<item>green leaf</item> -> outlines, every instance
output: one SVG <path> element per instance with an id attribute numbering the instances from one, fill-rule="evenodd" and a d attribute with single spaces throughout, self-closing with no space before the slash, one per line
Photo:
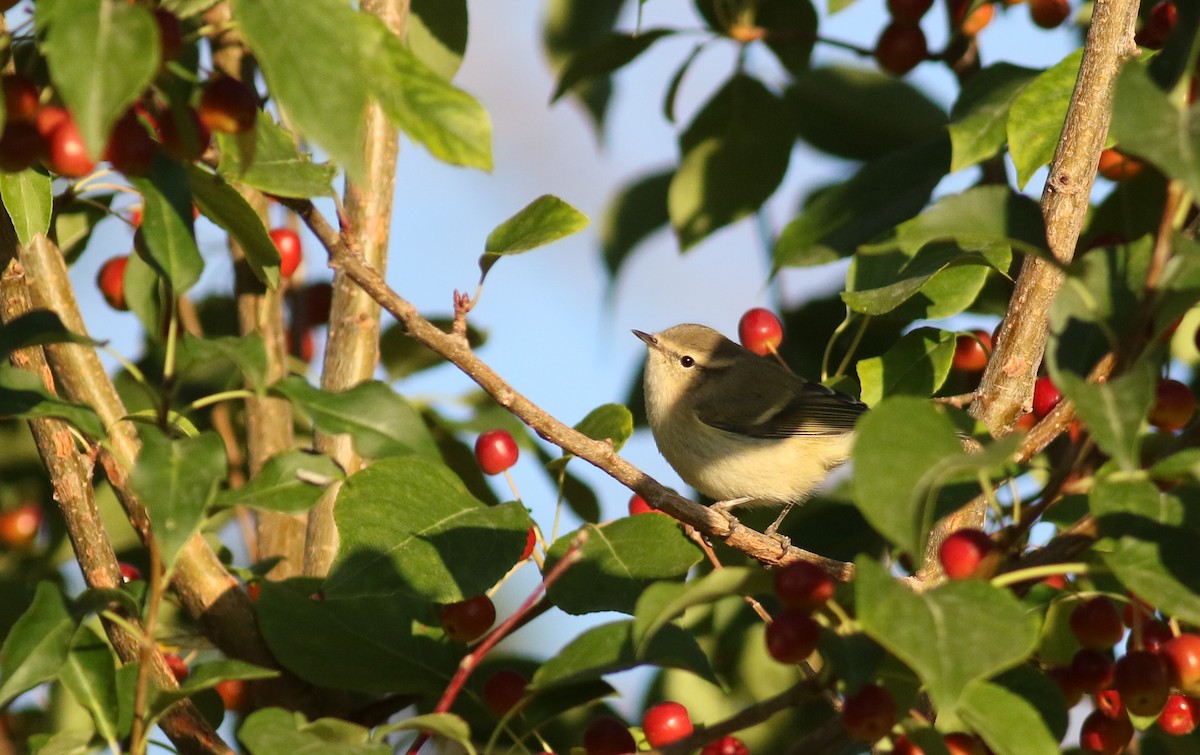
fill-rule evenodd
<path id="1" fill-rule="evenodd" d="M 293 376 L 275 383 L 270 391 L 286 398 L 309 416 L 319 431 L 329 434 L 350 433 L 359 453 L 371 458 L 414 453 L 434 459 L 438 458 L 436 446 L 419 414 L 409 402 L 385 384 L 377 381 L 363 383 L 345 391 L 332 393 L 313 387 L 303 377 Z"/>
<path id="2" fill-rule="evenodd" d="M 477 100 L 422 63 L 400 40 L 373 17 L 364 16 L 362 20 L 372 31 L 363 32 L 371 41 L 370 53 L 372 94 L 392 122 L 439 160 L 454 165 L 491 170 L 493 163 L 491 140 L 492 127 L 489 115 Z"/>
<path id="3" fill-rule="evenodd" d="M 954 243 L 934 242 L 910 257 L 900 250 L 862 251 L 856 255 L 848 277 L 848 289 L 840 297 L 852 310 L 870 315 L 892 314 L 896 318 L 914 316 L 910 310 L 896 311 L 920 293 L 924 296 L 910 303 L 921 309 L 918 316 L 928 319 L 941 319 L 961 312 L 973 303 L 986 280 L 989 269 L 1005 269 L 1010 259 L 1007 249 L 990 250 L 986 253 L 964 251 Z"/>
<path id="4" fill-rule="evenodd" d="M 1188 448 L 1173 454 L 1155 463 L 1149 471 L 1152 478 L 1156 480 L 1179 480 L 1185 478 L 1200 480 L 1200 448 Z"/>
<path id="5" fill-rule="evenodd" d="M 259 626 L 274 656 L 291 672 L 313 684 L 376 694 L 400 693 L 415 694 L 438 694 L 454 673 L 460 655 L 448 644 L 428 634 L 414 634 L 415 607 L 402 599 L 367 596 L 362 598 L 314 600 L 305 592 L 297 592 L 292 583 L 263 582 L 257 609 Z M 330 648 L 337 648 L 336 662 L 331 662 Z"/>
<path id="6" fill-rule="evenodd" d="M 252 333 L 247 335 L 200 338 L 185 333 L 179 343 L 178 358 L 179 371 L 185 373 L 194 370 L 199 372 L 212 369 L 215 364 L 231 364 L 236 366 L 255 389 L 260 392 L 265 388 L 267 377 L 266 352 L 261 333 Z"/>
<path id="7" fill-rule="evenodd" d="M 486 241 L 484 254 L 480 259 L 481 277 L 485 275 L 501 256 L 519 253 L 543 246 L 575 233 L 587 227 L 590 221 L 585 215 L 569 204 L 552 195 L 542 195 L 495 228 L 489 235 Z"/>
<path id="8" fill-rule="evenodd" d="M 386 458 L 346 479 L 339 494 L 334 514 L 341 539 L 338 555 L 325 587 L 328 597 L 406 594 L 445 604 L 474 596 L 493 586 L 520 559 L 531 523 L 526 509 L 516 501 L 491 508 L 474 498 L 446 466 L 413 455 Z"/>
<path id="9" fill-rule="evenodd" d="M 158 542 L 164 564 L 170 566 L 187 540 L 200 528 L 207 505 L 214 499 L 217 487 L 227 476 L 227 462 L 223 440 L 215 432 L 207 431 L 196 437 L 178 440 L 168 439 L 158 428 L 144 427 L 141 432 L 143 447 L 132 475 L 133 486 L 146 506 L 154 536 Z"/>
<path id="10" fill-rule="evenodd" d="M 810 0 L 759 0 L 755 7 L 755 23 L 766 30 L 765 44 L 775 55 L 783 67 L 793 75 L 797 75 L 808 69 L 814 43 L 817 37 L 817 15 Z"/>
<path id="11" fill-rule="evenodd" d="M 681 160 L 668 192 L 668 211 L 682 249 L 688 249 L 718 229 L 752 213 L 775 191 L 786 172 L 794 139 L 786 105 L 756 79 L 740 74 L 732 77 L 706 104 L 680 138 Z"/>
<path id="12" fill-rule="evenodd" d="M 636 651 L 631 634 L 634 622 L 629 619 L 601 625 L 585 631 L 539 668 L 530 681 L 530 688 L 543 690 L 559 685 L 576 683 L 643 665 L 687 670 L 714 684 L 718 682 L 704 653 L 691 635 L 680 627 L 668 625 L 654 635 L 644 650 Z"/>
<path id="13" fill-rule="evenodd" d="M 270 238 L 262 220 L 240 193 L 219 176 L 193 165 L 187 165 L 187 177 L 189 189 L 199 211 L 232 236 L 244 253 L 247 264 L 259 281 L 272 290 L 278 288 L 280 256 L 277 248 Z"/>
<path id="14" fill-rule="evenodd" d="M 554 70 L 560 70 L 570 56 L 596 43 L 613 30 L 621 10 L 627 3 L 623 0 L 551 0 L 546 9 L 543 36 L 546 51 Z M 598 77 L 582 83 L 575 90 L 573 95 L 584 107 L 598 129 L 603 126 L 608 102 L 612 92 L 611 77 Z"/>
<path id="15" fill-rule="evenodd" d="M 172 286 L 177 294 L 183 294 L 197 282 L 203 269 L 204 263 L 196 244 L 193 225 L 192 198 L 184 168 L 181 164 L 160 154 L 156 158 L 148 177 L 129 177 L 130 181 L 142 196 L 144 201 L 142 225 L 139 232 L 143 241 L 138 251 Z"/>
<path id="16" fill-rule="evenodd" d="M 74 638 L 69 655 L 58 677 L 77 702 L 90 712 L 97 732 L 116 750 L 120 734 L 119 717 L 120 704 L 117 687 L 115 660 L 110 646 L 90 627 L 81 627 Z"/>
<path id="17" fill-rule="evenodd" d="M 598 76 L 607 76 L 633 61 L 657 41 L 675 32 L 668 29 L 653 29 L 634 34 L 613 33 L 603 38 L 593 45 L 577 52 L 569 58 L 559 73 L 559 79 L 551 98 L 551 103 L 556 102 L 579 82 Z"/>
<path id="18" fill-rule="evenodd" d="M 408 334 L 402 323 L 395 323 L 385 329 L 380 338 L 380 359 L 390 379 L 396 380 L 445 363 L 445 359 Z M 475 349 L 487 342 L 487 334 L 470 323 L 467 323 L 467 339 L 471 348 Z M 451 332 L 454 318 L 446 317 L 428 317 L 429 322 L 445 332 Z"/>
<path id="19" fill-rule="evenodd" d="M 1196 546 L 1200 533 L 1190 512 L 1195 502 L 1189 499 L 1187 506 L 1179 498 L 1160 492 L 1154 484 L 1144 480 L 1118 480 L 1109 478 L 1098 481 L 1091 491 L 1089 505 L 1098 522 L 1101 534 L 1113 540 L 1112 549 L 1104 553 L 1105 562 L 1126 588 L 1157 607 L 1166 614 L 1190 624 L 1200 623 L 1200 572 L 1195 568 Z"/>
<path id="20" fill-rule="evenodd" d="M 975 251 L 986 255 L 1011 247 L 1028 254 L 1048 253 L 1045 240 L 1044 222 L 1037 202 L 1004 186 L 979 186 L 940 199 L 932 206 L 913 219 L 897 226 L 895 237 L 867 248 L 875 250 L 897 247 L 911 255 L 934 241 L 953 241 L 965 251 Z"/>
<path id="21" fill-rule="evenodd" d="M 162 280 L 160 275 L 141 255 L 133 254 L 128 256 L 123 282 L 126 302 L 130 309 L 136 316 L 147 333 L 162 333 L 163 311 Z"/>
<path id="22" fill-rule="evenodd" d="M 633 432 L 633 418 L 628 408 L 620 404 L 605 404 L 589 412 L 585 418 L 575 425 L 574 429 L 592 439 L 611 443 L 614 451 L 619 452 Z"/>
<path id="23" fill-rule="evenodd" d="M 251 755 L 334 755 L 390 755 L 392 748 L 385 744 L 369 743 L 369 729 L 342 722 L 335 728 L 345 736 L 343 728 L 352 728 L 361 733 L 360 741 L 354 742 L 341 741 L 337 738 L 331 739 L 322 724 L 326 719 L 321 719 L 309 725 L 302 714 L 289 712 L 281 708 L 267 708 L 256 711 L 247 717 L 238 732 L 238 738 Z"/>
<path id="24" fill-rule="evenodd" d="M 231 0 L 230 7 L 233 15 L 261 67 L 269 89 L 299 133 L 323 148 L 334 162 L 344 166 L 351 176 L 359 176 L 363 169 L 362 154 L 363 120 L 361 116 L 368 101 L 372 67 L 369 53 L 375 29 L 344 0 L 311 0 L 298 4 L 290 0 Z"/>
<path id="25" fill-rule="evenodd" d="M 472 740 L 470 728 L 466 721 L 456 715 L 448 713 L 429 713 L 412 717 L 402 721 L 376 728 L 373 735 L 376 740 L 387 734 L 399 731 L 420 731 L 436 735 L 450 740 L 458 744 L 470 755 L 475 755 L 476 749 Z"/>
<path id="26" fill-rule="evenodd" d="M 1066 371 L 1051 370 L 1054 383 L 1075 405 L 1077 414 L 1087 427 L 1091 436 L 1104 451 L 1112 456 L 1125 471 L 1140 469 L 1141 424 L 1154 400 L 1156 367 L 1142 360 L 1124 374 L 1101 384 L 1091 383 L 1084 378 Z"/>
<path id="27" fill-rule="evenodd" d="M 299 153 L 290 134 L 264 112 L 260 112 L 256 120 L 253 152 L 254 158 L 249 164 L 244 163 L 234 135 L 218 133 L 216 139 L 221 152 L 217 172 L 228 180 L 245 184 L 270 195 L 295 198 L 308 198 L 333 195 L 332 181 L 337 169 L 329 164 L 314 164 L 310 155 Z"/>
<path id="28" fill-rule="evenodd" d="M 179 688 L 172 690 L 156 689 L 150 699 L 148 721 L 153 723 L 160 719 L 176 702 L 188 697 L 194 697 L 197 693 L 211 689 L 224 680 L 253 680 L 274 678 L 280 675 L 279 671 L 232 659 L 226 659 L 201 664 L 191 668 L 186 679 L 180 683 Z"/>
<path id="29" fill-rule="evenodd" d="M 99 416 L 90 407 L 61 399 L 48 392 L 39 376 L 5 363 L 0 363 L 0 417 L 22 418 L 56 418 L 66 421 L 94 439 L 105 439 L 107 434 Z"/>
<path id="30" fill-rule="evenodd" d="M 555 605 L 570 614 L 580 614 L 604 610 L 613 610 L 632 614 L 639 596 L 648 585 L 660 580 L 681 579 L 700 558 L 700 552 L 682 532 L 678 522 L 667 516 L 648 515 L 622 518 L 602 525 L 586 525 L 582 528 L 589 536 L 581 551 L 581 557 L 549 589 L 548 596 Z M 552 544 L 547 555 L 544 571 L 549 572 L 567 550 L 574 537 L 573 533 L 560 538 Z"/>
<path id="31" fill-rule="evenodd" d="M 610 277 L 615 277 L 634 248 L 654 232 L 668 224 L 670 219 L 667 208 L 667 195 L 673 176 L 673 171 L 664 171 L 645 176 L 623 187 L 605 210 L 600 235 L 604 261 Z"/>
<path id="32" fill-rule="evenodd" d="M 956 711 L 959 717 L 977 733 L 997 755 L 1056 755 L 1061 752 L 1058 742 L 1061 737 L 1053 734 L 1035 707 L 1020 694 L 1001 685 L 981 680 L 967 687 Z"/>
<path id="33" fill-rule="evenodd" d="M 915 593 L 901 585 L 878 563 L 866 557 L 856 560 L 856 605 L 863 630 L 917 673 L 937 710 L 956 710 L 970 684 L 1014 667 L 1029 657 L 1037 647 L 1038 621 L 1009 591 L 982 581 L 966 580 L 950 582 L 923 593 Z"/>
<path id="34" fill-rule="evenodd" d="M 1080 48 L 1029 82 L 1012 103 L 1007 121 L 1007 130 L 1010 154 L 1016 167 L 1018 187 L 1024 187 L 1037 169 L 1048 164 L 1052 160 L 1078 74 L 1082 53 Z"/>
<path id="35" fill-rule="evenodd" d="M 5 362 L 14 351 L 27 347 L 58 343 L 73 343 L 91 345 L 102 343 L 83 336 L 77 335 L 68 330 L 57 314 L 48 310 L 33 310 L 5 324 L 0 331 L 0 362 Z"/>
<path id="36" fill-rule="evenodd" d="M 343 470 L 329 457 L 297 450 L 280 452 L 271 458 L 251 481 L 240 488 L 224 491 L 218 495 L 214 506 L 224 508 L 242 505 L 260 510 L 299 513 L 306 511 L 314 505 L 328 486 L 345 478 Z"/>
<path id="37" fill-rule="evenodd" d="M 691 607 L 711 604 L 722 598 L 733 596 L 751 595 L 769 592 L 772 588 L 772 575 L 763 569 L 743 567 L 727 567 L 709 573 L 700 578 L 681 583 L 675 582 L 660 582 L 648 586 L 637 601 L 631 635 L 635 651 L 639 656 L 644 654 L 650 641 L 665 627 Z"/>
<path id="38" fill-rule="evenodd" d="M 860 400 L 872 407 L 885 397 L 899 395 L 930 396 L 941 387 L 949 373 L 955 349 L 956 337 L 954 333 L 934 328 L 919 328 L 904 335 L 898 343 L 882 356 L 860 360 L 857 365 L 857 371 L 862 390 Z"/>
<path id="39" fill-rule="evenodd" d="M 1132 153 L 1152 163 L 1170 177 L 1180 180 L 1193 194 L 1200 193 L 1200 120 L 1194 108 L 1181 109 L 1175 106 L 1164 92 L 1154 83 L 1145 67 L 1136 63 L 1125 65 L 1117 80 L 1111 129 L 1111 134 L 1124 152 Z"/>
<path id="40" fill-rule="evenodd" d="M 942 108 L 904 80 L 870 69 L 841 66 L 830 66 L 804 72 L 796 76 L 787 96 L 800 138 L 823 152 L 854 160 L 871 160 L 883 157 L 895 151 L 927 142 L 940 136 L 946 127 L 947 117 Z M 886 121 L 876 116 L 883 112 L 890 114 Z"/>
<path id="41" fill-rule="evenodd" d="M 158 27 L 151 13 L 143 6 L 108 0 L 70 0 L 70 12 L 51 12 L 40 49 L 46 56 L 54 86 L 75 119 L 90 156 L 101 158 L 112 126 L 120 116 L 147 89 L 159 67 L 161 55 Z"/>
<path id="42" fill-rule="evenodd" d="M 466 0 L 412 0 L 409 13 L 407 41 L 414 54 L 427 66 L 448 81 L 454 77 L 465 53 L 468 35 L 468 10 Z"/>
<path id="43" fill-rule="evenodd" d="M 0 707 L 4 707 L 20 694 L 44 682 L 55 678 L 67 660 L 77 623 L 71 616 L 59 588 L 49 581 L 40 581 L 32 602 L 8 632 L 0 649 Z"/>
<path id="44" fill-rule="evenodd" d="M 932 523 L 931 501 L 927 500 L 933 470 L 945 461 L 956 459 L 964 454 L 953 424 L 946 414 L 925 400 L 907 397 L 898 397 L 884 400 L 863 416 L 857 426 L 857 438 L 854 451 L 853 490 L 855 503 L 871 525 L 905 552 L 918 556 L 923 553 L 925 532 Z"/>
<path id="45" fill-rule="evenodd" d="M 1001 153 L 1007 142 L 1007 130 L 1009 115 L 1015 101 L 1025 86 L 1040 72 L 1006 63 L 996 63 L 980 70 L 965 81 L 961 92 L 951 111 L 952 122 L 948 126 L 952 148 L 951 173 L 975 165 Z"/>
<path id="46" fill-rule="evenodd" d="M 27 246 L 35 235 L 48 233 L 51 221 L 53 196 L 51 188 L 51 179 L 47 174 L 33 169 L 29 169 L 16 173 L 0 172 L 0 198 L 11 219 L 20 244 Z"/>
<path id="47" fill-rule="evenodd" d="M 784 228 L 774 250 L 775 265 L 781 267 L 800 267 L 828 263 L 849 255 L 860 245 L 914 216 L 924 207 L 934 188 L 948 172 L 950 158 L 949 140 L 941 137 L 928 142 L 898 151 L 866 164 L 848 181 L 827 188 L 811 196 L 801 213 Z"/>

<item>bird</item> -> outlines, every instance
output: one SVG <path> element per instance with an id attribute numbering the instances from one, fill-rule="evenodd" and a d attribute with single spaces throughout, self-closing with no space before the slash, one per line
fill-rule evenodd
<path id="1" fill-rule="evenodd" d="M 727 514 L 736 506 L 782 506 L 779 516 L 763 533 L 774 536 L 790 509 L 806 500 L 832 470 L 846 461 L 852 452 L 857 420 L 869 408 L 857 399 L 796 375 L 775 360 L 753 353 L 709 327 L 687 322 L 653 334 L 632 330 L 648 347 L 644 384 L 647 419 L 659 451 L 688 485 L 716 502 L 711 506 Z"/>

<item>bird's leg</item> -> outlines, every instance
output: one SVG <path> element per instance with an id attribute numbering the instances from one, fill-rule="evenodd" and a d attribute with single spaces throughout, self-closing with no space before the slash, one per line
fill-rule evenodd
<path id="1" fill-rule="evenodd" d="M 727 514 L 735 507 L 749 503 L 755 500 L 753 497 L 746 496 L 717 502 L 711 504 L 711 508 L 716 509 Z"/>
<path id="2" fill-rule="evenodd" d="M 786 552 L 790 546 L 790 538 L 777 534 L 778 529 L 787 515 L 796 503 L 788 502 L 783 505 L 782 510 L 773 523 L 765 529 L 764 534 L 775 539 L 780 543 L 782 551 Z"/>

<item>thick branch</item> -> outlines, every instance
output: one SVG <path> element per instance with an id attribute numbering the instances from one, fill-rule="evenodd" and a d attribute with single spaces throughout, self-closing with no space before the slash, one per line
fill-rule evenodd
<path id="1" fill-rule="evenodd" d="M 1138 6 L 1137 0 L 1098 0 L 1095 5 L 1078 77 L 1042 197 L 1042 208 L 1049 250 L 1059 265 L 1034 256 L 1026 257 L 995 345 L 995 350 L 982 379 L 970 412 L 996 436 L 1006 433 L 1031 401 L 1033 384 L 1045 349 L 1050 304 L 1065 278 L 1061 267 L 1072 259 L 1088 206 L 1100 153 L 1108 132 L 1116 76 L 1124 60 L 1136 53 L 1133 36 Z"/>

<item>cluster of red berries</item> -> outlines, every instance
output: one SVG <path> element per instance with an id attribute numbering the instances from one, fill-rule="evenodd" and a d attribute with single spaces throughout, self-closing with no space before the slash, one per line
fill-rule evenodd
<path id="1" fill-rule="evenodd" d="M 12 550 L 22 550 L 29 547 L 35 540 L 41 528 L 44 516 L 42 509 L 37 503 L 27 502 L 11 508 L 0 511 L 0 546 Z"/>

